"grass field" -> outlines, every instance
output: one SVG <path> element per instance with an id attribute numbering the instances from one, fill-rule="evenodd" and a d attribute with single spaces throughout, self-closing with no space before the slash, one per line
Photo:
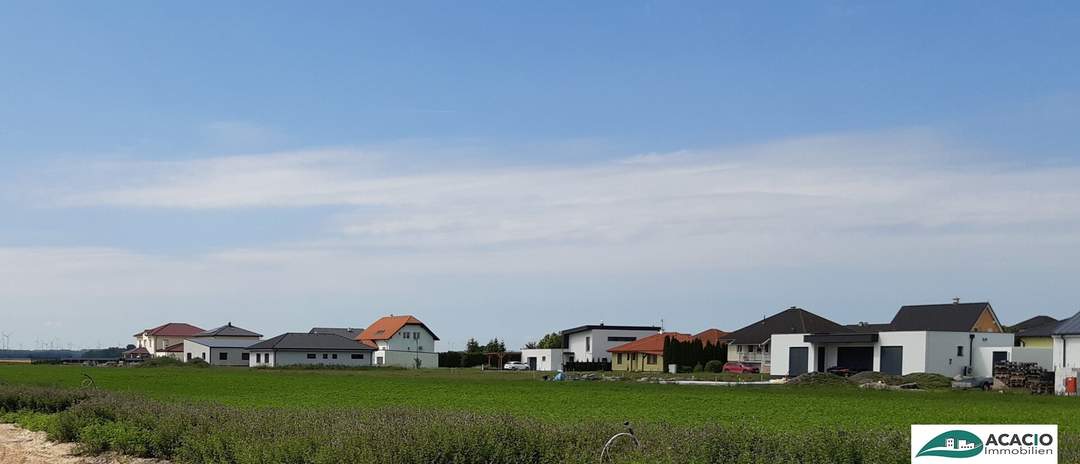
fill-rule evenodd
<path id="1" fill-rule="evenodd" d="M 175 444 L 162 455 L 184 462 L 333 462 L 338 459 L 362 462 L 595 462 L 595 450 L 627 419 L 636 425 L 647 449 L 626 462 L 906 462 L 907 428 L 914 423 L 1057 423 L 1061 429 L 1062 462 L 1080 462 L 1080 403 L 1071 398 L 979 392 L 933 391 L 877 391 L 846 387 L 777 386 L 735 387 L 661 385 L 632 381 L 542 382 L 537 374 L 467 370 L 259 370 L 216 368 L 94 368 L 37 365 L 31 366 L 0 366 L 0 384 L 70 388 L 79 386 L 88 373 L 99 388 L 149 398 L 149 402 L 106 395 L 77 413 L 89 439 L 70 431 L 69 439 L 86 442 L 96 436 L 126 436 L 142 427 L 162 427 L 156 422 L 137 425 L 148 410 L 186 428 L 210 415 L 231 432 L 199 432 L 212 424 L 195 427 L 186 448 Z M 381 430 L 384 437 L 378 444 L 360 442 L 356 433 L 334 437 L 312 433 L 290 449 L 293 429 L 281 430 L 286 444 L 252 445 L 253 440 L 270 433 L 251 424 L 272 428 L 283 421 L 303 430 Z M 120 431 L 101 432 L 100 417 L 122 422 Z M 503 455 L 516 443 L 530 450 L 528 454 Z M 201 449 L 213 437 L 223 449 Z M 413 443 L 435 442 L 423 451 L 412 450 Z M 314 459 L 312 449 L 328 453 L 325 460 Z M 394 449 L 396 454 L 374 456 L 371 452 Z M 135 454 L 156 455 L 143 446 Z M 290 451 L 301 457 L 293 460 L 282 457 Z M 415 459 L 396 458 L 404 453 L 415 453 Z M 200 411 L 197 418 L 175 418 Z"/>
<path id="2" fill-rule="evenodd" d="M 237 406 L 315 407 L 375 407 L 391 405 L 503 413 L 554 421 L 594 419 L 641 422 L 661 422 L 692 425 L 714 422 L 739 423 L 758 427 L 813 428 L 819 427 L 876 428 L 884 425 L 907 426 L 913 423 L 1057 423 L 1066 431 L 1080 432 L 1080 402 L 1068 398 L 979 392 L 914 392 L 872 391 L 850 388 L 785 387 L 781 386 L 735 387 L 659 385 L 628 381 L 542 382 L 535 373 L 464 370 L 366 370 L 362 371 L 258 370 L 218 368 L 202 369 L 132 369 L 38 366 L 0 366 L 0 381 L 47 386 L 79 386 L 84 372 L 92 376 L 99 387 L 111 390 L 136 392 L 167 401 L 205 401 Z"/>

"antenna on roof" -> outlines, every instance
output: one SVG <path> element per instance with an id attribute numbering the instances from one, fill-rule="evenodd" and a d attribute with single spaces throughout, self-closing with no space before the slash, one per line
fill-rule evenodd
<path id="1" fill-rule="evenodd" d="M 664 330 L 664 319 L 662 318 L 660 318 L 660 332 L 662 333 Z"/>
<path id="2" fill-rule="evenodd" d="M 959 304 L 960 302 L 960 298 L 958 297 L 954 297 L 953 300 L 953 304 Z"/>

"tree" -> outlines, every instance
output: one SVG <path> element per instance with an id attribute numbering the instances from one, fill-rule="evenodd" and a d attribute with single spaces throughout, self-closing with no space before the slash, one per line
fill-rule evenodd
<path id="1" fill-rule="evenodd" d="M 556 349 L 563 348 L 562 344 L 563 338 L 558 334 L 553 332 L 542 337 L 538 343 L 536 344 L 537 348 L 546 349 Z"/>
<path id="2" fill-rule="evenodd" d="M 482 352 L 481 347 L 475 338 L 470 338 L 467 342 L 465 351 L 468 353 L 477 353 Z"/>
<path id="3" fill-rule="evenodd" d="M 537 342 L 530 341 L 530 342 L 525 343 L 524 348 L 525 349 L 534 349 L 538 348 Z"/>
<path id="4" fill-rule="evenodd" d="M 483 352 L 488 353 L 505 352 L 506 350 L 504 343 L 497 338 L 492 338 L 483 348 Z"/>

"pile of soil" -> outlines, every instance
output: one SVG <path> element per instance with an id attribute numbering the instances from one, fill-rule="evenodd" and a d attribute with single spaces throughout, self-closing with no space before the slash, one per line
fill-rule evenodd
<path id="1" fill-rule="evenodd" d="M 820 372 L 810 372 L 798 376 L 788 381 L 788 385 L 811 386 L 849 386 L 851 385 L 846 378 L 835 374 Z"/>
<path id="2" fill-rule="evenodd" d="M 859 385 L 870 383 L 882 382 L 888 385 L 897 385 L 905 382 L 903 381 L 902 377 L 878 372 L 868 371 L 858 373 L 849 377 L 849 381 Z"/>

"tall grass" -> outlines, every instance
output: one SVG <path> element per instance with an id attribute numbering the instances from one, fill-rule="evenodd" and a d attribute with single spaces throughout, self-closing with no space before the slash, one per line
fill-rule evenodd
<path id="1" fill-rule="evenodd" d="M 556 424 L 506 415 L 484 413 L 435 411 L 413 408 L 344 409 L 311 411 L 292 408 L 245 408 L 206 404 L 183 404 L 160 402 L 136 395 L 96 391 L 49 388 L 0 386 L 0 411 L 31 411 L 54 414 L 52 419 L 39 421 L 53 440 L 80 442 L 89 453 L 111 450 L 135 456 L 164 458 L 183 463 L 431 463 L 598 463 L 600 451 L 608 437 L 623 430 L 622 424 L 590 421 Z M 634 427 L 643 447 L 638 450 L 617 446 L 612 463 L 896 463 L 908 461 L 908 430 L 898 428 L 852 431 L 823 429 L 783 431 L 772 428 L 755 429 L 716 423 L 690 427 L 655 422 Z"/>

